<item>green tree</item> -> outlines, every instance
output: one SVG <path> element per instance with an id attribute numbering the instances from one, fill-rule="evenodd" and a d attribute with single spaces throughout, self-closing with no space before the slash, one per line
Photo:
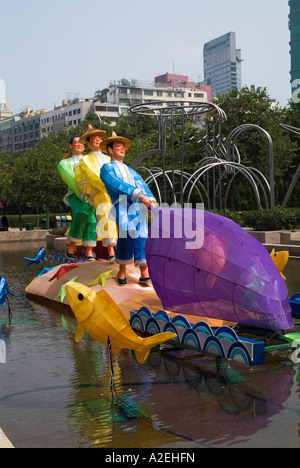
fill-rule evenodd
<path id="1" fill-rule="evenodd" d="M 24 209 L 28 203 L 31 181 L 31 177 L 29 169 L 27 164 L 27 160 L 26 156 L 20 156 L 15 159 L 14 164 L 12 170 L 12 178 L 13 182 L 10 186 L 10 191 L 9 195 L 10 199 L 15 206 L 19 217 L 19 227 L 22 231 L 22 219 L 21 217 Z"/>
<path id="2" fill-rule="evenodd" d="M 285 109 L 275 106 L 265 88 L 243 87 L 240 91 L 236 89 L 216 99 L 216 104 L 227 114 L 227 121 L 222 122 L 222 136 L 227 138 L 234 129 L 246 124 L 254 124 L 268 132 L 273 142 L 274 171 L 275 185 L 275 196 L 276 204 L 281 204 L 283 200 L 283 195 L 291 178 L 291 168 L 295 166 L 298 147 L 288 134 L 280 125 L 285 120 Z M 269 180 L 270 167 L 269 162 L 269 143 L 263 132 L 254 129 L 250 129 L 240 134 L 236 142 L 241 157 L 241 163 L 247 167 L 253 167 L 257 169 Z M 231 204 L 234 209 L 252 209 L 256 207 L 249 188 L 245 188 L 245 179 L 240 177 L 235 181 L 231 196 Z M 217 123 L 216 117 L 206 119 L 211 133 L 212 125 Z"/>
<path id="3" fill-rule="evenodd" d="M 49 228 L 49 215 L 51 211 L 60 207 L 64 196 L 66 192 L 66 187 L 61 178 L 57 170 L 57 166 L 60 161 L 67 152 L 69 135 L 68 132 L 60 132 L 57 134 L 50 134 L 47 138 L 43 138 L 35 147 L 26 152 L 27 174 L 26 190 L 27 204 L 32 207 L 46 211 L 47 225 Z"/>
<path id="4" fill-rule="evenodd" d="M 90 113 L 76 128 L 71 127 L 57 134 L 50 134 L 25 153 L 18 156 L 0 154 L 0 201 L 2 205 L 18 212 L 20 217 L 24 211 L 30 209 L 45 211 L 48 221 L 50 210 L 65 210 L 62 201 L 67 189 L 57 170 L 57 165 L 68 149 L 69 137 L 82 135 L 87 129 L 90 122 L 94 128 L 100 128 L 106 131 L 109 138 L 113 129 L 118 135 L 130 138 L 131 147 L 126 156 L 126 163 L 130 164 L 136 157 L 159 146 L 159 127 L 157 118 L 144 115 L 137 116 L 130 114 L 121 117 L 115 122 L 105 118 L 100 121 L 94 113 Z M 215 101 L 227 116 L 227 121 L 219 122 L 213 112 L 206 114 L 205 123 L 202 128 L 191 121 L 186 121 L 184 128 L 184 151 L 183 158 L 184 170 L 192 174 L 206 155 L 208 147 L 203 142 L 211 139 L 214 125 L 216 134 L 220 131 L 220 141 L 224 144 L 232 130 L 244 124 L 254 124 L 266 130 L 271 136 L 274 146 L 274 160 L 276 203 L 281 204 L 296 169 L 300 163 L 299 136 L 293 135 L 280 126 L 281 122 L 300 128 L 300 104 L 290 103 L 288 107 L 283 109 L 275 106 L 266 89 L 252 86 L 237 90 L 233 90 Z M 241 134 L 236 141 L 243 165 L 257 168 L 269 179 L 269 164 L 268 143 L 264 134 L 258 131 L 250 130 Z M 166 122 L 165 130 L 166 136 L 166 146 L 164 152 L 165 169 L 170 170 L 172 166 L 171 142 L 174 150 L 175 168 L 180 171 L 182 145 L 181 136 L 182 126 L 180 117 L 174 121 L 174 132 L 172 143 L 170 123 Z M 229 204 L 231 209 L 244 210 L 256 208 L 254 197 L 244 178 L 237 176 L 230 192 Z M 150 156 L 141 163 L 148 168 L 163 167 L 162 156 L 159 152 Z M 292 206 L 297 206 L 300 193 L 299 183 L 290 202 Z M 180 200 L 181 188 L 178 176 L 175 180 L 176 192 Z M 141 171 L 142 176 L 148 177 L 149 173 Z M 218 153 L 221 147 L 216 144 L 215 149 Z M 162 190 L 162 177 L 158 181 Z M 228 183 L 229 179 L 225 177 L 223 182 Z"/>
<path id="5" fill-rule="evenodd" d="M 286 127 L 285 131 L 289 133 L 291 139 L 297 147 L 297 152 L 296 157 L 293 162 L 289 169 L 289 176 L 288 180 L 290 184 L 293 179 L 294 175 L 300 164 L 300 104 L 299 102 L 294 102 L 291 99 L 288 104 L 284 110 L 284 119 L 282 123 L 289 126 L 294 128 L 288 130 Z M 300 181 L 298 177 L 295 187 L 292 192 L 289 200 L 288 205 L 294 207 L 299 206 L 300 194 Z M 283 195 L 285 196 L 286 190 Z"/>
<path id="6" fill-rule="evenodd" d="M 14 184 L 13 179 L 13 164 L 11 161 L 11 156 L 2 153 L 0 156 L 0 178 L 1 182 L 0 187 L 0 201 L 4 211 L 7 211 L 8 207 L 12 203 L 11 196 L 11 191 Z"/>

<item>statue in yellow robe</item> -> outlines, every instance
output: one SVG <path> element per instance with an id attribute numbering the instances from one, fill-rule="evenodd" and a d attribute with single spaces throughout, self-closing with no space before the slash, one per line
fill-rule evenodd
<path id="1" fill-rule="evenodd" d="M 110 162 L 110 158 L 102 153 L 100 149 L 102 138 L 106 136 L 106 132 L 102 130 L 98 130 L 89 125 L 88 130 L 80 139 L 80 142 L 88 146 L 91 152 L 80 159 L 78 167 L 74 171 L 77 184 L 81 192 L 85 194 L 89 199 L 89 203 L 95 207 L 99 230 L 99 236 L 102 241 L 102 245 L 108 249 L 108 257 L 110 261 L 114 261 L 114 245 L 116 247 L 118 235 L 117 226 L 114 220 L 109 219 L 109 214 L 112 204 L 104 184 L 100 178 L 100 172 L 102 165 Z"/>

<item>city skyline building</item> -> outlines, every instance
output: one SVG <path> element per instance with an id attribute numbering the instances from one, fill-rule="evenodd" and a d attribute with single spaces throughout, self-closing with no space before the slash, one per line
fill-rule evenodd
<path id="1" fill-rule="evenodd" d="M 212 87 L 189 81 L 188 76 L 171 74 L 167 72 L 164 75 L 156 76 L 154 82 L 141 82 L 137 80 L 128 80 L 123 78 L 119 81 L 110 83 L 109 87 L 95 92 L 95 96 L 102 102 L 120 105 L 121 114 L 127 112 L 131 106 L 142 103 L 146 103 L 164 106 L 166 102 L 176 102 L 188 105 L 192 102 L 206 102 L 211 100 L 211 88 Z"/>
<path id="2" fill-rule="evenodd" d="M 0 104 L 0 151 L 12 154 L 21 153 L 32 147 L 42 138 L 52 132 L 56 132 L 72 127 L 76 127 L 90 112 L 96 114 L 101 124 L 101 119 L 106 117 L 114 121 L 129 111 L 130 107 L 135 104 L 145 103 L 155 103 L 163 106 L 167 102 L 187 104 L 194 102 L 207 102 L 211 96 L 211 87 L 188 81 L 188 76 L 167 74 L 155 78 L 155 82 L 149 83 L 141 83 L 136 80 L 129 81 L 125 79 L 111 83 L 107 88 L 96 91 L 94 97 L 80 97 L 70 100 L 64 99 L 60 106 L 56 106 L 50 112 L 45 109 L 35 111 L 29 108 L 18 114 L 14 115 L 10 108 L 4 103 Z"/>
<path id="3" fill-rule="evenodd" d="M 241 50 L 236 48 L 236 32 L 229 32 L 204 44 L 203 53 L 204 79 L 204 84 L 211 85 L 212 91 L 212 96 L 222 95 L 227 92 L 233 89 L 241 89 L 242 85 L 241 70 L 241 64 L 242 60 L 241 55 Z"/>

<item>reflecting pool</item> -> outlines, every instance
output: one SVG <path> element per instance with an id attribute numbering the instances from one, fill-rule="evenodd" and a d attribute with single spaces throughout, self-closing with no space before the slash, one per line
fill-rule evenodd
<path id="1" fill-rule="evenodd" d="M 0 341 L 5 344 L 5 362 L 0 363 L 0 426 L 16 448 L 22 447 L 127 448 L 146 448 L 265 447 L 300 447 L 300 397 L 299 367 L 292 362 L 288 351 L 269 353 L 264 366 L 248 367 L 234 362 L 220 361 L 189 350 L 177 350 L 167 345 L 152 351 L 146 364 L 139 366 L 132 351 L 124 351 L 112 357 L 116 393 L 111 392 L 111 371 L 107 347 L 95 342 L 86 334 L 78 345 L 73 338 L 77 321 L 63 309 L 55 308 L 32 301 L 26 296 L 25 287 L 40 270 L 40 266 L 25 267 L 24 256 L 34 257 L 41 245 L 32 244 L 28 247 L 15 245 L 5 246 L 0 244 L 1 272 L 14 295 L 9 302 L 13 318 L 10 327 L 8 321 L 8 307 L 0 306 Z M 300 291 L 299 260 L 291 259 L 284 271 L 290 295 Z"/>

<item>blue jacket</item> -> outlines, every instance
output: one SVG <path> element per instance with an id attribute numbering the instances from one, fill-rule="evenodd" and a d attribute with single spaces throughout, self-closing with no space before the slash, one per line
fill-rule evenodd
<path id="1" fill-rule="evenodd" d="M 126 195 L 129 205 L 137 200 L 137 195 L 142 191 L 144 195 L 150 198 L 155 199 L 151 191 L 140 175 L 134 170 L 128 166 L 125 167 L 130 173 L 133 181 L 133 185 L 129 184 L 128 182 L 124 181 L 120 170 L 117 163 L 112 162 L 102 166 L 100 174 L 101 179 L 104 183 L 113 204 L 116 203 L 120 195 Z"/>
<path id="2" fill-rule="evenodd" d="M 142 212 L 144 205 L 138 202 L 138 196 L 141 192 L 146 196 L 154 200 L 155 199 L 151 191 L 140 175 L 130 167 L 122 163 L 111 162 L 102 166 L 100 174 L 101 179 L 105 185 L 113 206 L 112 212 L 114 211 L 116 222 L 119 228 L 119 237 L 120 235 L 120 230 L 130 231 L 132 236 L 135 229 L 138 233 L 138 236 L 147 237 L 148 231 L 145 219 Z M 136 223 L 137 219 L 139 219 L 140 223 Z"/>

